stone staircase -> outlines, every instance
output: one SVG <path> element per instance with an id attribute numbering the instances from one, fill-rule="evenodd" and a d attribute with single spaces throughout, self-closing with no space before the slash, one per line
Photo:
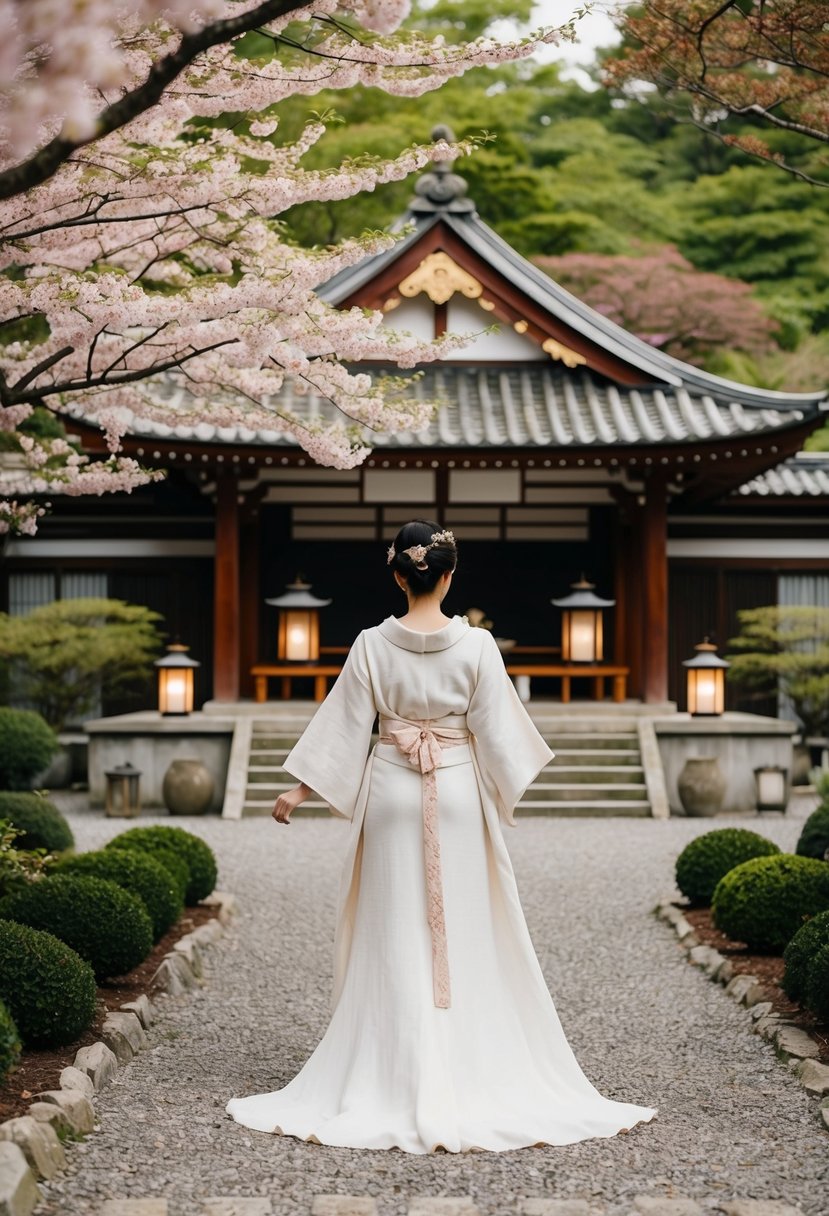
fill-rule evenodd
<path id="1" fill-rule="evenodd" d="M 562 717 L 536 717 L 536 724 L 556 756 L 541 772 L 516 808 L 517 815 L 545 815 L 575 817 L 660 816 L 667 814 L 662 771 L 652 727 L 647 719 L 628 716 Z M 236 779 L 229 778 L 225 816 L 236 818 L 271 814 L 277 795 L 297 784 L 281 765 L 309 719 L 299 714 L 291 716 L 252 718 L 238 725 L 231 765 Z M 297 815 L 328 815 L 327 803 L 312 798 L 298 807 Z"/>

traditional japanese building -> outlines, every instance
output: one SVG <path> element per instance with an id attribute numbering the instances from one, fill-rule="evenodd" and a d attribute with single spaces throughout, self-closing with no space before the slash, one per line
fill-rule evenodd
<path id="1" fill-rule="evenodd" d="M 681 663 L 705 633 L 723 645 L 734 632 L 739 608 L 777 602 L 829 602 L 829 460 L 801 453 L 804 440 L 827 419 L 829 392 L 777 393 L 718 378 L 657 350 L 573 297 L 509 246 L 479 217 L 462 178 L 447 161 L 421 177 L 404 220 L 413 230 L 389 250 L 341 273 L 318 289 L 331 304 L 382 309 L 388 325 L 427 338 L 452 330 L 479 334 L 470 346 L 427 368 L 413 391 L 442 401 L 437 419 L 421 433 L 366 434 L 374 451 L 361 467 L 348 472 L 319 467 L 286 432 L 183 425 L 175 417 L 184 400 L 171 396 L 169 424 L 136 423 L 125 439 L 125 452 L 170 471 L 167 480 L 125 496 L 54 501 L 37 537 L 7 540 L 0 576 L 1 605 L 16 612 L 56 596 L 106 594 L 156 607 L 203 663 L 198 698 L 232 702 L 252 695 L 251 666 L 275 656 L 276 611 L 264 604 L 300 572 L 333 604 L 322 612 L 322 644 L 345 648 L 360 628 L 404 607 L 385 570 L 384 549 L 404 520 L 423 515 L 455 530 L 462 561 L 445 609 L 460 613 L 479 605 L 494 622 L 496 633 L 530 646 L 558 642 L 560 625 L 552 604 L 583 573 L 610 599 L 608 655 L 630 668 L 628 695 L 652 704 L 681 699 Z M 94 420 L 71 414 L 65 420 L 91 453 L 104 447 Z M 293 411 L 331 419 L 338 413 L 329 401 L 285 394 Z M 539 681 L 541 695 L 555 695 L 556 685 Z"/>

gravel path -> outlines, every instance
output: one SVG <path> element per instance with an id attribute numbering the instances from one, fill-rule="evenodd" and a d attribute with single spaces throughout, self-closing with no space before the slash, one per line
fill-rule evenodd
<path id="1" fill-rule="evenodd" d="M 223 1112 L 229 1096 L 280 1088 L 299 1070 L 327 1026 L 335 895 L 347 825 L 333 818 L 297 820 L 286 829 L 266 819 L 227 822 L 212 818 L 175 820 L 208 840 L 220 860 L 219 886 L 236 894 L 240 907 L 234 926 L 208 957 L 208 984 L 193 994 L 162 1000 L 151 1044 L 96 1100 L 102 1129 L 82 1143 L 68 1145 L 69 1171 L 47 1186 L 36 1216 L 95 1216 L 104 1198 L 167 1196 L 173 1216 L 199 1216 L 205 1196 L 269 1196 L 276 1216 L 308 1216 L 314 1195 L 335 1192 L 377 1196 L 380 1216 L 404 1216 L 412 1196 L 472 1195 L 484 1216 L 506 1216 L 522 1197 L 583 1198 L 602 1206 L 609 1216 L 626 1216 L 636 1193 L 693 1197 L 708 1211 L 727 1198 L 785 1199 L 811 1216 L 825 1216 L 829 1202 L 829 1138 L 819 1125 L 815 1103 L 750 1027 L 750 1016 L 686 961 L 671 929 L 650 913 L 659 896 L 672 891 L 674 856 L 689 839 L 713 826 L 711 820 L 618 820 L 524 819 L 506 835 L 530 929 L 569 1041 L 592 1083 L 610 1097 L 660 1107 L 655 1120 L 614 1138 L 497 1154 L 410 1154 L 332 1148 L 251 1132 Z M 784 816 L 716 820 L 716 826 L 743 825 L 763 832 L 787 850 L 795 844 L 805 809 Z M 98 847 L 124 826 L 88 812 L 70 814 L 78 849 Z"/>

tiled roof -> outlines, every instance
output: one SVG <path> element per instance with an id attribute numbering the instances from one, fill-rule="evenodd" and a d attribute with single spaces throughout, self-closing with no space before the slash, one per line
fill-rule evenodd
<path id="1" fill-rule="evenodd" d="M 829 452 L 801 452 L 777 466 L 752 479 L 740 487 L 735 493 L 740 496 L 785 497 L 829 497 Z"/>
<path id="2" fill-rule="evenodd" d="M 431 365 L 413 388 L 417 395 L 441 400 L 442 405 L 430 427 L 418 432 L 405 431 L 392 435 L 365 430 L 366 441 L 373 447 L 593 447 L 698 443 L 702 441 L 766 436 L 802 422 L 814 409 L 750 407 L 726 394 L 699 393 L 682 386 L 628 388 L 615 385 L 584 368 L 573 370 L 542 362 L 513 367 Z M 274 429 L 254 430 L 239 426 L 222 428 L 206 422 L 175 424 L 175 411 L 187 408 L 187 396 L 177 388 L 166 395 L 170 424 L 133 420 L 128 429 L 133 436 L 204 443 L 297 446 L 293 436 L 279 429 L 276 415 Z M 293 412 L 310 420 L 343 418 L 329 401 L 310 395 L 292 398 L 289 389 L 281 399 Z M 95 425 L 86 407 L 77 417 Z M 70 415 L 75 412 L 70 404 L 63 411 Z"/>

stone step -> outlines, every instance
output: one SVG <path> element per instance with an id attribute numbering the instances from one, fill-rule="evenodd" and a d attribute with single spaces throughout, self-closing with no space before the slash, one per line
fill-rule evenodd
<path id="1" fill-rule="evenodd" d="M 555 751 L 573 749 L 579 749 L 602 750 L 606 749 L 621 750 L 638 750 L 639 746 L 638 733 L 625 734 L 620 732 L 612 734 L 598 733 L 573 734 L 556 731 L 555 733 L 549 732 L 541 732 L 550 747 Z"/>
<path id="2" fill-rule="evenodd" d="M 611 817 L 615 816 L 626 817 L 632 816 L 648 818 L 651 814 L 650 802 L 646 801 L 617 800 L 566 801 L 539 799 L 531 799 L 520 802 L 516 808 L 516 813 L 522 815 L 548 815 L 552 817 Z"/>
<path id="3" fill-rule="evenodd" d="M 609 783 L 617 784 L 644 783 L 644 770 L 641 764 L 619 765 L 590 765 L 558 764 L 554 762 L 543 769 L 539 780 L 551 780 L 558 784 L 568 783 L 575 784 L 587 783 L 602 784 Z"/>
<path id="4" fill-rule="evenodd" d="M 279 750 L 287 753 L 296 743 L 300 734 L 293 736 L 288 736 L 266 735 L 261 736 L 253 735 L 251 739 L 251 752 L 257 752 L 261 750 Z"/>
<path id="5" fill-rule="evenodd" d="M 555 756 L 548 767 L 563 765 L 583 766 L 588 764 L 594 766 L 637 765 L 641 764 L 641 756 L 638 747 L 621 749 L 613 748 L 580 748 L 561 747 L 554 748 Z"/>
<path id="6" fill-rule="evenodd" d="M 261 801 L 246 798 L 242 807 L 242 817 L 256 817 L 271 816 L 274 806 L 275 799 Z M 320 801 L 310 800 L 301 804 L 292 814 L 292 818 L 330 816 L 331 813 L 327 804 Z"/>
<path id="7" fill-rule="evenodd" d="M 525 795 L 525 801 L 533 800 L 566 801 L 571 802 L 588 801 L 592 799 L 626 801 L 646 798 L 646 787 L 644 783 L 629 784 L 593 783 L 554 783 L 537 781 L 530 786 Z"/>

